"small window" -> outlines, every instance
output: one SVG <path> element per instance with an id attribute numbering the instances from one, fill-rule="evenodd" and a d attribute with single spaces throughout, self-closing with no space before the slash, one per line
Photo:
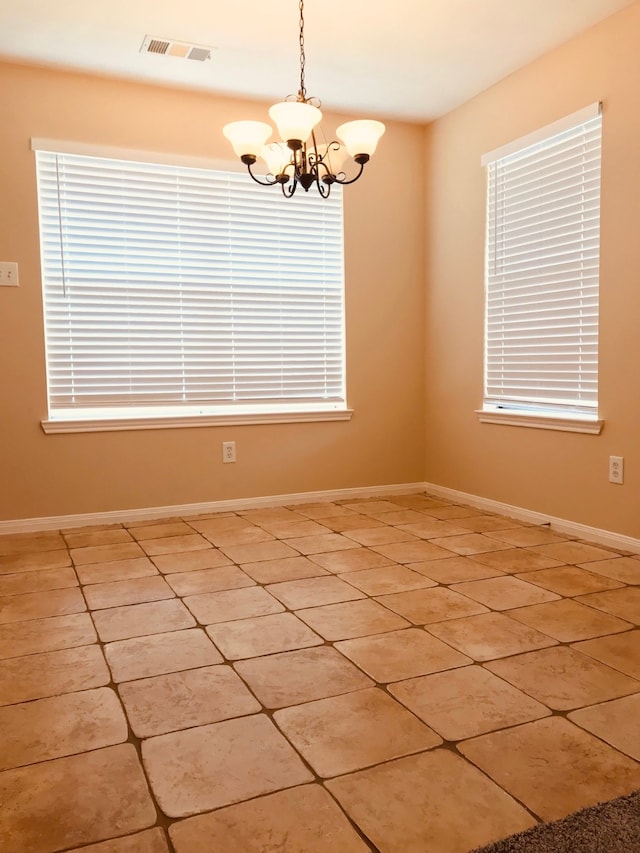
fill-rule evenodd
<path id="1" fill-rule="evenodd" d="M 598 313 L 599 285 L 601 118 L 598 104 L 482 158 L 488 173 L 486 252 L 486 327 L 484 412 L 490 411 L 535 416 L 596 420 L 598 415 Z"/>
<path id="2" fill-rule="evenodd" d="M 96 420 L 204 416 L 223 417 L 345 411 L 343 237 L 341 188 L 335 186 L 329 199 L 301 192 L 291 199 L 252 183 L 245 174 L 37 149 L 37 165 L 50 421 Z"/>

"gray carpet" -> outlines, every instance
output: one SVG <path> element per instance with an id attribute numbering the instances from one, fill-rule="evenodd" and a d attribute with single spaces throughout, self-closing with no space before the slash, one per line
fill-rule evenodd
<path id="1" fill-rule="evenodd" d="M 554 822 L 541 824 L 531 829 L 485 847 L 476 849 L 470 853 L 640 853 L 640 790 L 632 794 L 587 808 Z"/>

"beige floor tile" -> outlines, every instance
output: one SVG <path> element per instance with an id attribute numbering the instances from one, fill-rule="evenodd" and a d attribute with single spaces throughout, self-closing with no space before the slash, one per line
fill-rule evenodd
<path id="1" fill-rule="evenodd" d="M 507 794 L 473 766 L 448 750 L 437 749 L 420 755 L 403 758 L 327 782 L 326 786 L 351 818 L 379 850 L 390 853 L 465 853 L 471 849 L 533 826 L 535 822 L 527 812 Z"/>
<path id="2" fill-rule="evenodd" d="M 634 630 L 622 634 L 585 641 L 574 646 L 579 651 L 619 671 L 640 681 L 640 630 Z"/>
<path id="3" fill-rule="evenodd" d="M 246 587 L 255 585 L 255 581 L 236 566 L 230 565 L 212 569 L 205 569 L 188 572 L 183 572 L 171 575 L 166 575 L 165 579 L 172 589 L 180 596 L 199 594 Z"/>
<path id="4" fill-rule="evenodd" d="M 121 705 L 115 692 L 107 687 L 95 689 L 0 708 L 0 728 L 4 744 L 0 756 L 0 770 L 49 760 L 124 742 L 128 736 L 128 727 Z"/>
<path id="5" fill-rule="evenodd" d="M 520 524 L 516 521 L 506 517 L 486 515 L 479 515 L 475 516 L 466 516 L 459 521 L 460 525 L 470 531 L 480 533 L 486 533 L 503 530 L 512 529 L 522 529 Z"/>
<path id="6" fill-rule="evenodd" d="M 469 658 L 461 654 L 420 629 L 412 628 L 384 634 L 339 642 L 335 647 L 375 680 L 382 683 L 392 682 L 466 665 L 471 662 Z"/>
<path id="7" fill-rule="evenodd" d="M 506 576 L 456 584 L 451 588 L 495 610 L 507 610 L 519 607 L 558 600 L 559 596 L 547 590 L 510 576 Z"/>
<path id="8" fill-rule="evenodd" d="M 486 661 L 556 645 L 557 641 L 501 613 L 488 613 L 474 616 L 427 625 L 427 631 L 477 661 Z"/>
<path id="9" fill-rule="evenodd" d="M 138 544 L 132 541 L 131 542 L 112 545 L 92 546 L 74 549 L 70 549 L 70 554 L 74 564 L 77 566 L 114 561 L 120 561 L 144 556 L 144 553 Z"/>
<path id="10" fill-rule="evenodd" d="M 621 584 L 605 577 L 574 566 L 562 566 L 555 568 L 534 571 L 516 575 L 519 579 L 542 587 L 560 595 L 570 597 L 619 588 Z"/>
<path id="11" fill-rule="evenodd" d="M 4 624 L 71 614 L 85 611 L 87 608 L 82 594 L 78 588 L 69 588 L 7 596 L 0 598 L 0 624 Z"/>
<path id="12" fill-rule="evenodd" d="M 155 828 L 143 832 L 81 848 L 76 848 L 68 853 L 170 853 L 163 829 Z"/>
<path id="13" fill-rule="evenodd" d="M 516 609 L 509 613 L 513 618 L 557 639 L 561 642 L 573 642 L 621 632 L 633 628 L 631 624 L 615 617 L 569 599 L 567 599 Z"/>
<path id="14" fill-rule="evenodd" d="M 394 496 L 394 503 L 404 507 L 412 508 L 421 511 L 436 507 L 446 506 L 448 502 L 422 494 L 409 494 L 405 495 Z"/>
<path id="15" fill-rule="evenodd" d="M 86 584 L 102 583 L 158 575 L 158 570 L 146 556 L 137 558 L 78 566 L 75 569 L 81 583 Z"/>
<path id="16" fill-rule="evenodd" d="M 125 529 L 123 528 L 133 526 L 133 525 L 129 523 L 127 525 L 117 522 L 112 523 L 76 526 L 69 528 L 63 528 L 58 532 L 66 537 L 68 535 L 73 535 L 77 533 L 90 533 L 108 530 Z"/>
<path id="17" fill-rule="evenodd" d="M 0 535 L 0 556 L 6 556 L 17 555 L 25 553 L 34 553 L 40 551 L 53 551 L 63 549 L 66 547 L 64 540 L 58 531 L 40 531 L 42 532 L 8 534 Z"/>
<path id="18" fill-rule="evenodd" d="M 566 711 L 631 694 L 640 691 L 640 683 L 572 648 L 556 647 L 527 653 L 503 660 L 493 661 L 485 665 L 488 669 L 554 710 Z"/>
<path id="19" fill-rule="evenodd" d="M 640 584 L 640 559 L 633 557 L 617 557 L 610 555 L 610 558 L 587 563 L 584 567 L 605 577 L 624 583 L 637 585 Z"/>
<path id="20" fill-rule="evenodd" d="M 402 509 L 398 507 L 393 511 L 388 511 L 380 513 L 370 513 L 370 517 L 378 520 L 385 524 L 397 526 L 407 525 L 424 521 L 425 517 L 422 513 L 411 509 Z"/>
<path id="21" fill-rule="evenodd" d="M 210 724 L 235 717 L 253 714 L 261 710 L 260 705 L 231 667 L 218 665 L 161 675 L 121 684 L 118 688 L 134 733 L 139 739 L 183 729 Z"/>
<path id="22" fill-rule="evenodd" d="M 428 517 L 419 512 L 421 518 L 412 523 L 399 525 L 399 529 L 409 533 L 421 539 L 433 539 L 437 537 L 457 536 L 469 534 L 469 530 L 459 524 Z"/>
<path id="23" fill-rule="evenodd" d="M 280 560 L 286 558 L 299 556 L 298 552 L 288 544 L 278 541 L 265 542 L 242 545 L 228 545 L 221 549 L 233 562 L 239 564 L 259 562 L 267 560 Z"/>
<path id="24" fill-rule="evenodd" d="M 595 546 L 578 542 L 570 541 L 566 542 L 535 546 L 531 549 L 535 552 L 559 560 L 566 563 L 579 564 L 594 561 L 600 561 L 612 557 L 612 552 Z"/>
<path id="25" fill-rule="evenodd" d="M 177 853 L 212 853 L 215 849 L 227 853 L 310 853 L 367 853 L 370 849 L 356 833 L 330 795 L 320 785 L 307 785 L 279 792 L 175 823 L 168 830 Z"/>
<path id="26" fill-rule="evenodd" d="M 442 559 L 432 560 L 408 564 L 408 568 L 421 574 L 440 584 L 450 584 L 495 577 L 504 575 L 501 571 L 480 564 L 471 558 L 462 556 L 455 556 Z"/>
<path id="27" fill-rule="evenodd" d="M 513 726 L 549 715 L 549 709 L 480 666 L 467 666 L 462 668 L 425 676 L 390 685 L 389 692 L 448 741 L 458 741 L 502 728 Z"/>
<path id="28" fill-rule="evenodd" d="M 509 549 L 509 545 L 492 538 L 484 534 L 474 533 L 470 533 L 465 535 L 440 537 L 431 539 L 432 543 L 462 556 L 466 556 Z"/>
<path id="29" fill-rule="evenodd" d="M 175 593 L 161 576 L 144 577 L 91 585 L 84 587 L 84 594 L 88 605 L 91 610 L 96 610 L 161 600 L 175 597 Z"/>
<path id="30" fill-rule="evenodd" d="M 315 554 L 310 557 L 312 561 L 330 572 L 337 574 L 378 568 L 392 565 L 392 561 L 382 555 L 363 547 L 357 547 L 337 552 Z"/>
<path id="31" fill-rule="evenodd" d="M 343 534 L 347 537 L 364 546 L 370 547 L 395 543 L 400 543 L 413 541 L 417 541 L 417 537 L 405 531 L 400 530 L 396 528 L 387 526 L 381 526 L 381 523 L 377 522 L 375 527 L 370 526 L 359 528 L 344 529 Z"/>
<path id="32" fill-rule="evenodd" d="M 640 786 L 640 765 L 564 719 L 552 717 L 504 731 L 488 734 L 459 745 L 460 751 L 510 793 L 523 803 L 544 821 L 558 819 L 581 808 L 631 792 Z"/>
<path id="33" fill-rule="evenodd" d="M 197 532 L 179 536 L 172 536 L 155 539 L 147 539 L 139 543 L 145 553 L 150 557 L 161 555 L 181 553 L 205 550 L 212 548 L 211 543 Z"/>
<path id="34" fill-rule="evenodd" d="M 86 645 L 97 642 L 97 635 L 89 613 L 80 613 L 65 616 L 0 625 L 0 660 L 3 659 Z"/>
<path id="35" fill-rule="evenodd" d="M 478 512 L 476 508 L 454 505 L 445 505 L 445 506 L 427 509 L 424 510 L 426 514 L 441 519 L 452 519 L 450 518 L 460 519 L 473 516 Z"/>
<path id="36" fill-rule="evenodd" d="M 180 600 L 173 599 L 126 606 L 97 611 L 93 615 L 94 622 L 100 638 L 103 642 L 108 642 L 193 627 L 196 623 L 191 614 Z"/>
<path id="37" fill-rule="evenodd" d="M 369 528 L 385 528 L 384 522 L 379 521 L 372 517 L 354 513 L 349 515 L 324 518 L 321 519 L 322 525 L 336 532 L 344 532 L 352 530 L 363 530 Z"/>
<path id="38" fill-rule="evenodd" d="M 319 502 L 315 503 L 301 504 L 293 506 L 294 511 L 308 518 L 314 519 L 321 519 L 352 516 L 355 514 L 353 510 L 347 508 L 330 502 Z"/>
<path id="39" fill-rule="evenodd" d="M 274 714 L 274 720 L 286 736 L 319 776 L 326 778 L 347 773 L 406 755 L 439 746 L 442 739 L 378 687 L 312 702 L 278 711 Z"/>
<path id="40" fill-rule="evenodd" d="M 28 553 L 23 553 L 0 556 L 0 575 L 9 574 L 26 571 L 34 571 L 48 569 L 62 568 L 71 565 L 71 559 L 68 552 L 65 548 L 64 550 L 59 550 Z"/>
<path id="41" fill-rule="evenodd" d="M 618 750 L 640 762 L 640 693 L 569 713 L 568 719 L 605 741 Z"/>
<path id="42" fill-rule="evenodd" d="M 583 596 L 576 600 L 582 603 L 640 626 L 640 587 L 626 587 L 605 592 L 595 593 Z"/>
<path id="43" fill-rule="evenodd" d="M 365 598 L 364 593 L 337 577 L 331 576 L 310 578 L 284 582 L 267 586 L 268 591 L 291 610 Z"/>
<path id="44" fill-rule="evenodd" d="M 258 522 L 262 528 L 272 535 L 280 539 L 285 539 L 323 534 L 332 532 L 329 528 L 312 520 L 300 518 L 298 521 L 274 521 Z"/>
<path id="45" fill-rule="evenodd" d="M 150 523 L 137 527 L 131 529 L 131 534 L 137 541 L 164 538 L 168 537 L 189 535 L 193 534 L 194 528 L 182 521 L 175 521 L 173 522 L 162 522 Z"/>
<path id="46" fill-rule="evenodd" d="M 163 574 L 172 574 L 228 566 L 233 562 L 220 551 L 214 548 L 205 550 L 154 556 L 153 562 Z"/>
<path id="47" fill-rule="evenodd" d="M 405 566 L 399 565 L 392 565 L 387 567 L 358 571 L 353 571 L 341 576 L 347 582 L 369 595 L 383 595 L 421 589 L 435 585 L 435 582 Z"/>
<path id="48" fill-rule="evenodd" d="M 429 623 L 475 615 L 487 612 L 487 608 L 475 601 L 450 589 L 439 587 L 428 589 L 416 590 L 397 594 L 380 596 L 377 600 L 385 606 L 417 625 L 424 625 Z"/>
<path id="49" fill-rule="evenodd" d="M 121 682 L 221 663 L 222 658 L 202 629 L 195 628 L 114 642 L 105 645 L 105 654 L 115 682 Z"/>
<path id="50" fill-rule="evenodd" d="M 275 709 L 363 689 L 372 685 L 370 679 L 334 649 L 325 647 L 293 651 L 239 662 L 233 666 L 266 708 Z"/>
<path id="51" fill-rule="evenodd" d="M 353 549 L 353 542 L 341 534 L 331 532 L 331 533 L 287 539 L 287 544 L 304 555 L 309 555 Z"/>
<path id="52" fill-rule="evenodd" d="M 142 744 L 143 761 L 153 790 L 162 809 L 169 817 L 181 817 L 199 813 L 311 781 L 312 776 L 293 749 L 265 715 L 256 715 L 163 735 L 146 740 Z"/>
<path id="53" fill-rule="evenodd" d="M 100 687 L 109 683 L 110 675 L 101 650 L 96 644 L 75 648 L 52 651 L 0 661 L 0 705 L 8 705 Z"/>
<path id="54" fill-rule="evenodd" d="M 480 564 L 494 568 L 502 572 L 511 574 L 528 571 L 557 567 L 563 565 L 564 561 L 552 558 L 536 552 L 523 549 L 511 549 L 504 551 L 489 552 L 482 554 L 476 554 L 473 559 Z"/>
<path id="55" fill-rule="evenodd" d="M 78 580 L 72 567 L 44 570 L 29 572 L 22 572 L 11 575 L 0 575 L 0 597 L 17 594 L 41 592 L 52 590 L 64 589 L 78 586 Z"/>
<path id="56" fill-rule="evenodd" d="M 259 525 L 286 523 L 296 523 L 302 521 L 306 521 L 307 517 L 291 509 L 280 506 L 245 510 L 239 511 L 239 515 L 243 518 L 248 520 L 252 523 Z"/>
<path id="57" fill-rule="evenodd" d="M 365 499 L 346 502 L 341 505 L 352 511 L 358 512 L 367 515 L 377 515 L 381 513 L 393 512 L 404 508 L 392 501 L 376 499 Z"/>
<path id="58" fill-rule="evenodd" d="M 267 584 L 310 577 L 315 577 L 328 574 L 328 572 L 307 557 L 297 556 L 282 559 L 270 560 L 252 563 L 243 563 L 240 568 L 258 583 Z"/>
<path id="59" fill-rule="evenodd" d="M 371 600 L 360 600 L 345 602 L 310 608 L 296 611 L 296 615 L 329 641 L 341 640 L 393 631 L 409 626 L 408 622 L 381 605 Z"/>
<path id="60" fill-rule="evenodd" d="M 544 527 L 534 526 L 511 529 L 509 530 L 495 531 L 488 533 L 491 537 L 515 547 L 524 547 L 541 545 L 562 542 L 567 542 L 566 537 L 559 535 Z"/>
<path id="61" fill-rule="evenodd" d="M 451 552 L 444 549 L 435 544 L 421 540 L 416 540 L 409 542 L 400 542 L 389 544 L 373 546 L 373 550 L 377 551 L 395 562 L 404 564 L 418 562 L 451 556 Z"/>
<path id="62" fill-rule="evenodd" d="M 291 613 L 277 613 L 275 614 L 220 623 L 208 626 L 206 631 L 227 660 L 238 660 L 320 645 L 323 641 L 299 619 Z"/>
<path id="63" fill-rule="evenodd" d="M 124 744 L 0 773 L 0 801 L 4 804 L 0 816 L 0 836 L 7 842 L 7 850 L 34 853 L 47 853 L 111 838 L 144 829 L 156 823 L 156 812 L 135 749 L 131 744 Z"/>
<path id="64" fill-rule="evenodd" d="M 191 527 L 206 536 L 215 535 L 221 532 L 226 531 L 242 529 L 251 526 L 251 522 L 245 518 L 236 515 L 222 514 L 224 515 L 212 518 L 198 519 L 191 519 L 189 523 Z"/>
<path id="65" fill-rule="evenodd" d="M 84 532 L 80 531 L 66 534 L 65 538 L 67 546 L 74 549 L 87 547 L 127 543 L 133 541 L 131 534 L 123 528 L 115 528 L 99 531 Z"/>
<path id="66" fill-rule="evenodd" d="M 274 541 L 275 537 L 264 529 L 246 522 L 244 527 L 206 535 L 206 538 L 215 545 L 219 547 L 224 546 L 241 545 L 265 542 Z"/>
<path id="67" fill-rule="evenodd" d="M 258 586 L 250 587 L 196 595 L 185 597 L 184 602 L 201 624 L 206 625 L 271 614 L 283 611 L 284 607 L 271 595 L 264 589 Z"/>

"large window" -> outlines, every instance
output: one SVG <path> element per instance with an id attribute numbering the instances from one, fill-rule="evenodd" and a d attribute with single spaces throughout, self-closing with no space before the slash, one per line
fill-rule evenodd
<path id="1" fill-rule="evenodd" d="M 486 253 L 486 329 L 484 413 L 529 417 L 530 425 L 541 425 L 544 419 L 583 422 L 584 426 L 598 422 L 598 336 L 601 115 L 597 103 L 526 138 L 484 156 L 488 174 Z"/>
<path id="2" fill-rule="evenodd" d="M 108 423 L 139 419 L 142 425 L 175 419 L 284 419 L 327 418 L 345 413 L 342 195 L 336 186 L 327 200 L 310 191 L 285 200 L 277 188 L 259 188 L 245 174 L 56 151 L 54 146 L 36 142 L 46 339 L 49 416 L 45 428 L 71 422 Z"/>

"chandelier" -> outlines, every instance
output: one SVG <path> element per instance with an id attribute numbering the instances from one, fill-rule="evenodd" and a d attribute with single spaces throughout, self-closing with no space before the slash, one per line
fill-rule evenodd
<path id="1" fill-rule="evenodd" d="M 343 185 L 351 184 L 358 180 L 385 130 L 384 123 L 372 120 L 354 120 L 337 127 L 336 134 L 340 142 L 318 143 L 316 128 L 322 118 L 319 99 L 307 96 L 305 83 L 304 14 L 304 0 L 299 0 L 300 87 L 296 96 L 288 96 L 285 100 L 271 107 L 268 113 L 276 125 L 281 141 L 265 144 L 273 131 L 269 124 L 256 121 L 239 121 L 228 124 L 223 128 L 224 135 L 231 143 L 236 154 L 246 166 L 252 179 L 265 187 L 279 184 L 285 197 L 292 197 L 299 184 L 307 192 L 314 184 L 321 196 L 328 197 L 334 182 Z M 350 156 L 359 168 L 354 177 L 348 178 L 343 167 Z M 259 156 L 266 162 L 267 174 L 263 177 L 256 176 L 253 169 Z"/>

